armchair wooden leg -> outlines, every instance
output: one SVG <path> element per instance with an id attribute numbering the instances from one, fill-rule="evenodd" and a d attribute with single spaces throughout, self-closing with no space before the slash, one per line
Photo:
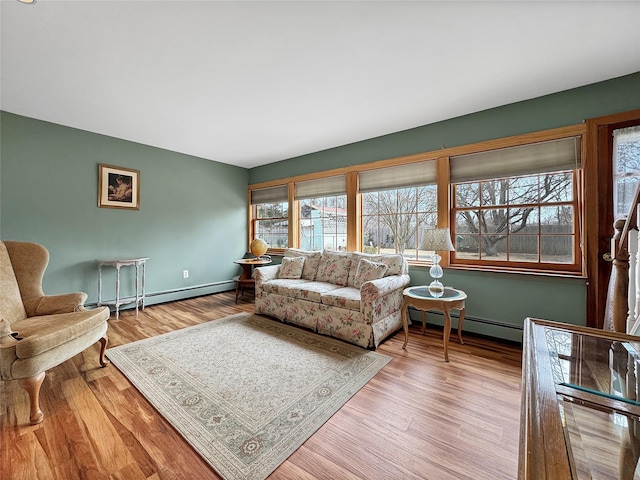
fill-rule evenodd
<path id="1" fill-rule="evenodd" d="M 44 415 L 39 406 L 39 395 L 41 386 L 46 376 L 45 372 L 42 373 L 30 378 L 19 380 L 19 385 L 28 393 L 30 401 L 30 423 L 33 425 L 43 422 Z"/>
<path id="2" fill-rule="evenodd" d="M 104 367 L 110 364 L 110 361 L 106 358 L 105 354 L 107 347 L 108 342 L 108 338 L 106 334 L 104 334 L 106 335 L 99 340 L 101 344 L 99 361 L 100 361 L 101 366 Z"/>

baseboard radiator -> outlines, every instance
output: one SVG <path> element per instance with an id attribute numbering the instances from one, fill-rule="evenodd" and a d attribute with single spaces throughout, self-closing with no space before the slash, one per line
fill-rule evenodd
<path id="1" fill-rule="evenodd" d="M 154 292 L 149 292 L 145 294 L 145 305 L 149 305 L 186 299 L 194 297 L 227 291 L 235 290 L 237 283 L 233 280 L 222 280 L 224 281 L 214 282 L 204 284 L 184 287 Z M 135 301 L 134 303 L 121 305 L 120 310 L 125 310 L 135 308 Z M 97 301 L 85 304 L 88 307 L 97 307 Z M 109 300 L 114 301 L 115 299 Z"/>
<path id="2" fill-rule="evenodd" d="M 495 320 L 476 317 L 465 315 L 465 322 L 470 321 L 482 324 L 515 330 L 523 331 L 523 325 L 512 324 Z M 443 313 L 439 311 L 429 311 L 428 313 L 431 315 L 437 315 L 441 317 L 445 317 Z M 459 313 L 450 312 L 450 316 L 453 318 L 459 319 Z M 408 308 L 417 315 L 420 311 L 412 307 Z M 416 317 L 412 316 L 412 320 Z"/>

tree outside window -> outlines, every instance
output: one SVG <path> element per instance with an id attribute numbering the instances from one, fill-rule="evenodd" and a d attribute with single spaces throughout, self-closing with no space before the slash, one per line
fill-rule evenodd
<path id="1" fill-rule="evenodd" d="M 486 260 L 498 262 L 526 262 L 564 264 L 576 264 L 575 242 L 576 238 L 576 207 L 574 185 L 574 171 L 503 178 L 454 184 L 454 207 L 456 251 L 455 260 Z"/>
<path id="2" fill-rule="evenodd" d="M 286 248 L 288 245 L 288 202 L 280 202 L 276 203 L 266 203 L 254 205 L 254 238 L 261 238 L 268 244 L 269 248 Z"/>
<path id="3" fill-rule="evenodd" d="M 366 253 L 401 253 L 409 260 L 428 260 L 432 253 L 422 247 L 424 229 L 437 227 L 437 185 L 425 185 L 427 186 L 411 187 L 362 193 L 362 251 Z"/>

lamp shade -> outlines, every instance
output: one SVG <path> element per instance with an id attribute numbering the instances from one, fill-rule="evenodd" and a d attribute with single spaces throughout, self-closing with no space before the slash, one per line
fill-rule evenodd
<path id="1" fill-rule="evenodd" d="M 423 250 L 434 251 L 454 251 L 455 249 L 451 241 L 449 229 L 447 228 L 437 228 L 435 229 L 429 229 L 425 231 L 422 246 Z"/>

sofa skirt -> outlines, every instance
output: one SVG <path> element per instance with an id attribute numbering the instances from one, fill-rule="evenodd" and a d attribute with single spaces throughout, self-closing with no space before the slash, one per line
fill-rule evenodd
<path id="1" fill-rule="evenodd" d="M 402 327 L 400 311 L 394 312 L 372 325 L 365 322 L 363 312 L 308 301 L 272 293 L 261 295 L 258 291 L 255 300 L 255 309 L 256 313 L 268 315 L 288 323 L 304 327 L 318 333 L 341 339 L 364 348 L 374 349 L 387 337 Z"/>

